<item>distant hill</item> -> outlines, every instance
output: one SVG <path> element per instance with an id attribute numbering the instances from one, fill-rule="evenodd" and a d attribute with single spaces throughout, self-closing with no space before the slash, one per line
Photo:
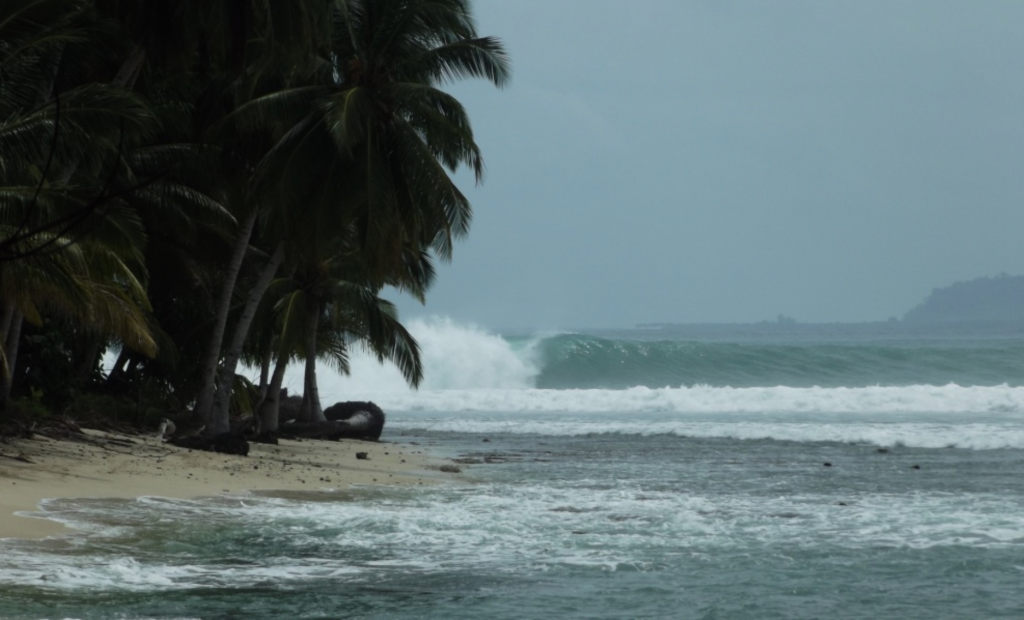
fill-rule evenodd
<path id="1" fill-rule="evenodd" d="M 979 322 L 1024 322 L 1024 276 L 1012 276 L 1002 274 L 993 278 L 985 277 L 955 283 L 947 287 L 934 289 L 928 297 L 920 304 L 905 314 L 904 320 L 908 322 L 926 323 Z"/>

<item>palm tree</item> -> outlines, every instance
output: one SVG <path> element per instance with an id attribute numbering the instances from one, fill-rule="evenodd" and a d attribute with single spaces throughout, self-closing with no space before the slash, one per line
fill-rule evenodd
<path id="1" fill-rule="evenodd" d="M 0 298 L 4 372 L 0 401 L 8 399 L 23 319 L 39 324 L 46 313 L 70 317 L 85 330 L 117 337 L 151 355 L 156 348 L 143 315 L 149 306 L 144 291 L 145 270 L 140 256 L 146 239 L 135 213 L 123 201 L 126 172 L 125 149 L 150 134 L 154 121 L 144 101 L 123 89 L 81 80 L 91 55 L 86 44 L 99 31 L 88 19 L 88 3 L 74 0 L 13 0 L 0 8 L 0 141 Z"/>
<path id="2" fill-rule="evenodd" d="M 364 283 L 366 273 L 351 252 L 340 251 L 333 256 L 315 261 L 313 252 L 306 255 L 307 262 L 287 277 L 274 281 L 263 306 L 272 308 L 277 337 L 265 343 L 276 348 L 277 365 L 260 414 L 263 430 L 277 430 L 277 399 L 287 362 L 293 358 L 305 359 L 303 400 L 299 419 L 314 422 L 325 420 L 319 397 L 316 363 L 318 358 L 325 358 L 339 373 L 348 374 L 348 351 L 354 344 L 372 352 L 381 362 L 390 361 L 397 366 L 411 386 L 417 386 L 422 379 L 423 373 L 418 346 L 410 333 L 398 321 L 396 308 Z M 423 289 L 427 282 L 409 284 Z"/>
<path id="3" fill-rule="evenodd" d="M 282 231 L 293 245 L 330 249 L 339 238 L 357 247 L 369 269 L 368 290 L 376 291 L 389 282 L 405 289 L 409 273 L 432 274 L 431 255 L 450 260 L 453 240 L 469 231 L 470 205 L 446 172 L 467 164 L 481 180 L 484 166 L 464 108 L 438 86 L 463 77 L 482 77 L 501 87 L 508 80 L 508 61 L 498 40 L 477 36 L 466 0 L 415 0 L 395 3 L 388 0 L 336 0 L 330 44 L 304 85 L 272 91 L 238 107 L 223 124 L 232 134 L 261 134 L 274 127 L 278 140 L 256 167 L 254 194 L 268 198 L 267 229 Z M 226 389 L 245 340 L 238 329 L 227 352 L 212 417 L 207 415 L 208 429 L 227 430 Z M 319 322 L 319 300 L 313 287 L 305 315 L 308 326 Z M 260 293 L 255 288 L 247 306 L 251 308 Z M 307 374 L 316 376 L 314 354 L 306 362 L 314 366 Z M 207 407 L 205 398 L 196 408 L 201 412 Z"/>
<path id="4" fill-rule="evenodd" d="M 234 327 L 229 326 L 230 313 L 236 306 L 236 285 L 246 259 L 254 254 L 251 242 L 260 235 L 261 220 L 268 203 L 259 191 L 254 191 L 252 179 L 255 163 L 271 144 L 277 128 L 271 123 L 245 133 L 234 132 L 230 122 L 213 119 L 213 138 L 222 144 L 233 160 L 229 201 L 238 220 L 231 256 L 223 273 L 212 330 L 201 363 L 201 382 L 194 409 L 194 416 L 205 424 L 209 434 L 228 431 L 228 409 L 237 363 L 258 303 L 284 258 L 285 244 L 278 238 L 264 255 L 260 273 L 244 296 Z M 226 55 L 228 60 L 218 86 L 207 92 L 205 106 L 219 108 L 230 120 L 233 110 L 256 95 L 281 89 L 307 73 L 326 37 L 330 2 L 310 0 L 288 3 L 253 2 L 252 10 L 240 17 L 233 8 L 213 11 L 234 42 Z M 237 6 L 238 2 L 222 4 Z"/>
<path id="5" fill-rule="evenodd" d="M 464 108 L 440 87 L 459 78 L 478 77 L 502 87 L 509 77 L 508 60 L 498 40 L 476 35 L 467 0 L 300 0 L 284 3 L 249 0 L 9 0 L 0 6 L 0 336 L 13 359 L 23 317 L 68 316 L 91 331 L 95 345 L 118 340 L 126 353 L 159 354 L 170 363 L 176 351 L 196 351 L 185 334 L 202 333 L 207 341 L 195 388 L 177 392 L 198 394 L 195 410 L 214 432 L 225 430 L 236 362 L 248 338 L 252 317 L 273 277 L 293 282 L 293 309 L 304 303 L 303 325 L 279 334 L 278 350 L 307 358 L 311 416 L 317 409 L 315 363 L 319 351 L 342 366 L 349 343 L 366 340 L 381 359 L 398 360 L 412 382 L 415 345 L 378 294 L 387 283 L 423 299 L 436 259 L 450 260 L 454 241 L 469 230 L 470 205 L 448 175 L 465 164 L 481 179 L 484 167 Z M 154 290 L 161 302 L 151 310 L 144 289 L 152 270 L 174 291 Z M 292 276 L 282 279 L 276 273 L 287 258 Z M 194 250 L 198 236 L 207 240 L 203 253 Z"/>
<path id="6" fill-rule="evenodd" d="M 481 78 L 503 87 L 509 78 L 509 63 L 503 48 L 495 38 L 477 36 L 467 0 L 337 0 L 331 50 L 320 70 L 321 84 L 272 93 L 242 108 L 240 116 L 250 123 L 263 123 L 292 115 L 291 127 L 260 165 L 261 182 L 285 204 L 314 205 L 323 231 L 352 230 L 379 284 L 385 281 L 391 272 L 402 269 L 403 255 L 410 248 L 428 248 L 442 260 L 450 260 L 454 240 L 468 232 L 472 207 L 447 174 L 466 164 L 480 182 L 484 163 L 463 105 L 439 87 L 461 78 Z M 278 212 L 277 226 L 287 226 L 293 219 L 292 210 Z"/>

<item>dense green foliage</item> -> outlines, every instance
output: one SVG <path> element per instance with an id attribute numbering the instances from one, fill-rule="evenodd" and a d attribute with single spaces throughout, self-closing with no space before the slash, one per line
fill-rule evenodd
<path id="1" fill-rule="evenodd" d="M 307 385 L 302 415 L 311 420 L 323 419 L 315 382 L 318 357 L 347 373 L 349 349 L 354 343 L 397 365 L 413 386 L 423 377 L 418 347 L 380 293 L 387 285 L 425 300 L 437 259 L 450 260 L 454 241 L 468 232 L 472 209 L 449 175 L 465 165 L 481 180 L 483 164 L 465 109 L 441 87 L 457 79 L 480 78 L 502 87 L 510 76 L 507 56 L 498 40 L 477 35 L 467 0 L 7 0 L 0 5 L 0 408 L 64 411 L 101 398 L 130 397 L 137 417 L 169 414 L 205 425 L 208 433 L 227 431 L 229 415 L 260 407 L 266 429 L 276 427 L 276 392 L 285 364 L 304 359 Z M 244 386 L 235 373 L 240 359 L 264 368 L 261 386 Z M 118 356 L 108 376 L 99 371 L 103 354 Z"/>

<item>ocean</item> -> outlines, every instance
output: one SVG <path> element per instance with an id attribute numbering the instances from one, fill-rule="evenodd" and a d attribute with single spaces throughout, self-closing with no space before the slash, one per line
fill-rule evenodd
<path id="1" fill-rule="evenodd" d="M 48 500 L 41 511 L 76 528 L 72 535 L 40 541 L 0 540 L 0 618 L 158 619 L 347 618 L 582 618 L 804 619 L 827 618 L 1024 618 L 1024 326 L 793 325 L 667 326 L 628 330 L 501 334 L 441 319 L 410 324 L 423 347 L 428 375 L 420 391 L 405 389 L 396 372 L 357 355 L 351 379 L 322 376 L 324 401 L 373 399 L 388 413 L 383 441 L 413 442 L 461 462 L 466 483 L 410 488 L 369 487 L 182 501 L 148 497 L 132 500 Z"/>

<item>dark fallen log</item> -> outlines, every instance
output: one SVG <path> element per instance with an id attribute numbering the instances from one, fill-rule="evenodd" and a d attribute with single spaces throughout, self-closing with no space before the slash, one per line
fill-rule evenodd
<path id="1" fill-rule="evenodd" d="M 264 432 L 257 435 L 253 435 L 247 438 L 252 443 L 258 443 L 272 445 L 279 445 L 277 434 L 272 432 Z"/>
<path id="2" fill-rule="evenodd" d="M 329 419 L 323 422 L 309 422 L 293 421 L 280 425 L 280 436 L 334 440 L 345 438 L 377 441 L 382 433 L 385 419 L 385 413 L 372 402 L 351 401 L 338 403 L 326 409 L 323 414 Z"/>
<path id="3" fill-rule="evenodd" d="M 347 421 L 302 422 L 296 421 L 280 425 L 279 434 L 282 438 L 294 438 L 336 440 L 344 438 L 355 438 L 351 427 Z"/>
<path id="4" fill-rule="evenodd" d="M 229 454 L 247 456 L 249 451 L 249 442 L 242 435 L 235 433 L 224 433 L 213 436 L 207 436 L 201 435 L 181 437 L 172 437 L 167 443 L 183 448 Z"/>

